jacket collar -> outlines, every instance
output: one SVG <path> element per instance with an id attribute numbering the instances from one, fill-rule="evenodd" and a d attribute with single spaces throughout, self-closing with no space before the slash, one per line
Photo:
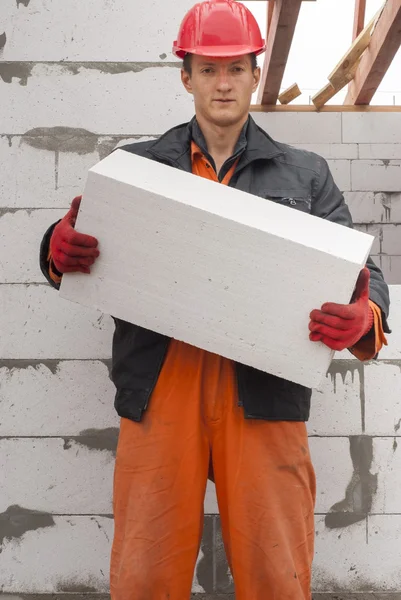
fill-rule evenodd
<path id="1" fill-rule="evenodd" d="M 189 123 L 183 124 L 169 130 L 149 147 L 148 152 L 156 158 L 190 172 L 192 170 L 191 159 L 191 141 L 194 140 L 201 149 L 206 152 L 206 142 L 195 117 Z M 237 170 L 242 168 L 251 162 L 262 159 L 268 160 L 284 154 L 284 152 L 280 147 L 267 133 L 257 126 L 254 120 L 250 116 L 242 131 L 235 150 L 235 154 L 243 150 Z"/>

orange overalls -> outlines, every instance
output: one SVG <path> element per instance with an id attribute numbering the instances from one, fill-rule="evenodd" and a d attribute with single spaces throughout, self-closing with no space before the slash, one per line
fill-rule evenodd
<path id="1" fill-rule="evenodd" d="M 200 545 L 203 525 L 203 504 L 209 469 L 213 471 L 227 557 L 233 575 L 237 600 L 305 600 L 311 598 L 310 586 L 314 541 L 315 476 L 309 452 L 307 432 L 305 422 L 247 420 L 238 402 L 234 363 L 230 360 L 172 339 L 161 373 L 142 422 L 138 423 L 122 418 L 114 477 L 114 502 L 115 533 L 111 561 L 111 600 L 189 600 L 195 565 Z M 218 181 L 216 173 L 194 142 L 192 148 L 193 173 Z M 228 184 L 235 169 L 235 164 L 221 183 Z"/>

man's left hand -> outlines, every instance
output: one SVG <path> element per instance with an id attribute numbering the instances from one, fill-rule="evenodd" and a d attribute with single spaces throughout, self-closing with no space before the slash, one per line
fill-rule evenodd
<path id="1" fill-rule="evenodd" d="M 309 326 L 310 334 L 309 336 L 310 340 L 315 342 L 320 341 L 333 350 L 340 351 L 352 347 L 371 330 L 374 320 L 373 311 L 369 304 L 369 290 L 370 272 L 366 267 L 360 272 L 355 290 L 353 303 L 347 305 L 332 303 L 326 303 L 322 305 L 321 310 L 313 310 L 310 315 L 311 320 Z"/>

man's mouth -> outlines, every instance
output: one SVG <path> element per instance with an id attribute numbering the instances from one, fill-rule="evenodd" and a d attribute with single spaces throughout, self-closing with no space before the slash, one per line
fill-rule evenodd
<path id="1" fill-rule="evenodd" d="M 234 100 L 230 99 L 215 99 L 215 102 L 226 104 L 228 104 L 234 102 Z"/>

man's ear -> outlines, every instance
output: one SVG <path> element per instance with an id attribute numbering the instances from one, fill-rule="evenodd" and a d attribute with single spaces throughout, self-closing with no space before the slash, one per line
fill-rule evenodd
<path id="1" fill-rule="evenodd" d="M 193 94 L 191 79 L 191 75 L 188 72 L 183 69 L 181 69 L 181 80 L 184 86 L 188 93 Z"/>
<path id="2" fill-rule="evenodd" d="M 261 69 L 262 68 L 258 67 L 254 70 L 253 74 L 254 78 L 254 84 L 252 89 L 253 93 L 256 91 L 259 85 L 261 76 Z"/>

